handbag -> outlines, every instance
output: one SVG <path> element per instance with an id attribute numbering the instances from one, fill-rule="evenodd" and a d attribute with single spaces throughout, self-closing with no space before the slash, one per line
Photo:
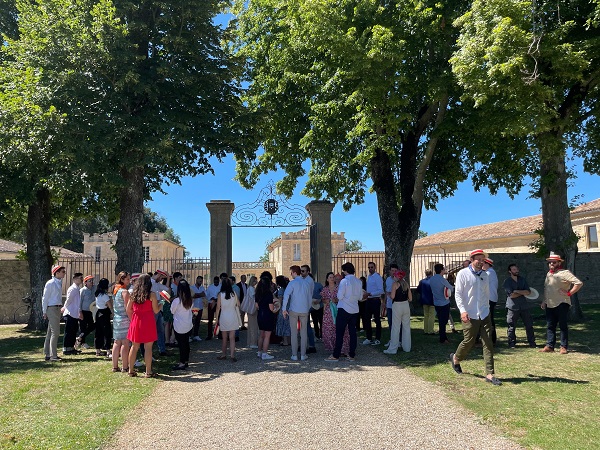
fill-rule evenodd
<path id="1" fill-rule="evenodd" d="M 240 306 L 241 311 L 245 312 L 249 314 L 254 314 L 256 311 L 256 306 L 255 302 L 250 296 L 246 296 L 242 302 Z"/>

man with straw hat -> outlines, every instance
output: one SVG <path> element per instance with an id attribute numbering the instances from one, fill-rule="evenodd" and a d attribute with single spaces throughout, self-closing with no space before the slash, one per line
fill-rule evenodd
<path id="1" fill-rule="evenodd" d="M 560 331 L 560 354 L 568 354 L 568 311 L 571 305 L 571 301 L 570 297 L 580 290 L 583 284 L 579 279 L 568 270 L 562 268 L 563 259 L 552 251 L 547 259 L 549 266 L 549 270 L 546 276 L 544 287 L 544 300 L 541 304 L 541 308 L 545 310 L 547 323 L 547 344 L 539 351 L 546 353 L 554 352 L 556 341 L 556 326 L 559 325 Z"/>
<path id="2" fill-rule="evenodd" d="M 483 344 L 483 354 L 486 371 L 486 381 L 498 386 L 502 384 L 500 380 L 494 376 L 493 344 L 491 338 L 492 325 L 490 316 L 489 295 L 489 276 L 483 269 L 483 263 L 487 255 L 482 249 L 475 249 L 470 254 L 470 265 L 460 270 L 456 278 L 455 291 L 456 302 L 461 315 L 463 330 L 463 339 L 455 353 L 450 353 L 450 362 L 453 369 L 457 374 L 462 374 L 460 362 L 466 358 L 476 341 L 477 334 L 480 333 Z"/>
<path id="3" fill-rule="evenodd" d="M 515 329 L 518 319 L 521 318 L 525 327 L 527 339 L 530 347 L 535 348 L 536 346 L 533 325 L 533 319 L 530 312 L 530 305 L 527 301 L 527 298 L 532 292 L 525 278 L 519 275 L 519 269 L 517 265 L 513 263 L 508 266 L 509 277 L 504 281 L 503 286 L 507 295 L 506 305 L 507 311 L 507 328 L 508 344 L 510 348 L 516 348 L 516 336 Z"/>

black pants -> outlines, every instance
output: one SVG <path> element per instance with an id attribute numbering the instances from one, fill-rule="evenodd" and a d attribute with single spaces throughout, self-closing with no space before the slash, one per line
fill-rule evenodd
<path id="1" fill-rule="evenodd" d="M 200 309 L 198 313 L 198 314 L 193 316 L 193 327 L 192 336 L 194 337 L 199 336 L 199 329 L 201 322 L 203 311 L 203 309 Z"/>
<path id="2" fill-rule="evenodd" d="M 69 315 L 65 315 L 65 332 L 63 342 L 63 350 L 73 350 L 76 340 L 79 322 L 78 323 L 78 319 Z"/>
<path id="3" fill-rule="evenodd" d="M 343 308 L 339 308 L 336 320 L 336 341 L 333 355 L 336 359 L 340 357 L 343 344 L 343 338 L 347 327 L 348 329 L 350 341 L 349 342 L 349 356 L 353 358 L 355 355 L 357 344 L 356 322 L 358 317 L 358 313 L 353 314 L 346 312 Z"/>
<path id="4" fill-rule="evenodd" d="M 361 301 L 358 303 L 359 307 L 359 313 L 357 317 L 357 326 L 356 324 L 357 331 L 361 330 L 361 329 L 365 330 L 364 320 L 362 320 L 362 329 L 361 327 L 361 319 L 365 316 L 366 312 L 366 301 Z"/>
<path id="5" fill-rule="evenodd" d="M 99 309 L 96 313 L 96 324 L 95 347 L 98 350 L 110 350 L 112 346 L 112 328 L 110 320 L 111 314 L 109 307 L 104 309 Z"/>
<path id="6" fill-rule="evenodd" d="M 516 335 L 515 330 L 518 319 L 521 318 L 525 327 L 528 342 L 531 347 L 535 346 L 535 339 L 533 325 L 533 319 L 529 309 L 513 310 L 507 309 L 507 330 L 508 344 L 511 348 L 516 345 Z"/>
<path id="7" fill-rule="evenodd" d="M 545 308 L 547 323 L 547 345 L 552 348 L 555 348 L 556 342 L 556 326 L 559 325 L 560 331 L 560 345 L 566 349 L 568 349 L 568 313 L 570 306 L 568 303 L 560 303 L 556 308 Z"/>
<path id="8" fill-rule="evenodd" d="M 86 338 L 91 332 L 95 330 L 95 325 L 92 312 L 83 310 L 82 312 L 83 316 L 83 320 L 79 320 L 79 333 L 78 337 L 81 343 L 81 344 L 85 343 Z"/>
<path id="9" fill-rule="evenodd" d="M 209 304 L 207 308 L 208 310 L 208 324 L 207 337 L 208 339 L 212 338 L 213 332 L 214 332 L 213 327 L 213 323 L 215 315 L 216 309 L 216 302 L 214 306 L 212 306 Z"/>
<path id="10" fill-rule="evenodd" d="M 450 313 L 450 304 L 442 306 L 434 306 L 438 317 L 439 331 L 439 342 L 442 343 L 446 342 L 448 340 L 446 331 Z"/>
<path id="11" fill-rule="evenodd" d="M 189 341 L 190 331 L 183 334 L 177 333 L 175 330 L 175 336 L 178 343 L 180 359 L 180 363 L 189 363 L 190 348 Z"/>
<path id="12" fill-rule="evenodd" d="M 324 311 L 322 307 L 317 310 L 310 308 L 310 314 L 312 321 L 314 329 L 315 337 L 318 338 L 322 338 L 323 316 Z"/>
<path id="13" fill-rule="evenodd" d="M 378 298 L 368 298 L 365 303 L 366 303 L 365 314 L 363 317 L 363 326 L 365 330 L 366 334 L 366 338 L 369 340 L 373 340 L 373 333 L 371 321 L 371 317 L 374 316 L 375 323 L 376 329 L 375 335 L 375 339 L 380 340 L 381 338 L 382 327 L 381 324 L 381 300 Z"/>

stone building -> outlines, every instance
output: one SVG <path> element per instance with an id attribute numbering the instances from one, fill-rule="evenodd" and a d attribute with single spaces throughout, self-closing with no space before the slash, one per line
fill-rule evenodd
<path id="1" fill-rule="evenodd" d="M 144 261 L 166 259 L 180 259 L 184 258 L 185 247 L 165 238 L 164 233 L 154 233 L 142 232 Z M 109 233 L 93 234 L 83 233 L 84 253 L 93 257 L 97 261 L 105 259 L 116 259 L 117 257 L 114 247 L 118 234 L 117 230 Z"/>
<path id="2" fill-rule="evenodd" d="M 306 264 L 310 265 L 311 258 L 310 251 L 310 232 L 308 227 L 297 232 L 282 232 L 267 248 L 269 256 L 269 261 L 275 269 L 277 274 L 289 275 L 289 267 L 293 265 L 301 265 Z M 331 237 L 332 257 L 344 251 L 346 243 L 344 233 L 332 232 Z"/>

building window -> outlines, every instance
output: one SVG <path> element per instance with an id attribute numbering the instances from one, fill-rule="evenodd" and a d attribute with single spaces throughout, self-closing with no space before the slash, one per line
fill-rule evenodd
<path id="1" fill-rule="evenodd" d="M 98 246 L 96 247 L 95 248 L 95 262 L 100 262 L 101 256 L 101 248 L 102 247 Z"/>
<path id="2" fill-rule="evenodd" d="M 293 260 L 296 261 L 300 261 L 301 259 L 300 243 L 296 244 L 293 244 Z"/>
<path id="3" fill-rule="evenodd" d="M 146 247 L 143 247 L 144 262 L 149 262 L 150 258 L 150 249 L 147 245 Z"/>
<path id="4" fill-rule="evenodd" d="M 587 232 L 588 248 L 598 248 L 598 240 L 597 227 L 596 225 L 592 225 L 587 227 Z"/>

